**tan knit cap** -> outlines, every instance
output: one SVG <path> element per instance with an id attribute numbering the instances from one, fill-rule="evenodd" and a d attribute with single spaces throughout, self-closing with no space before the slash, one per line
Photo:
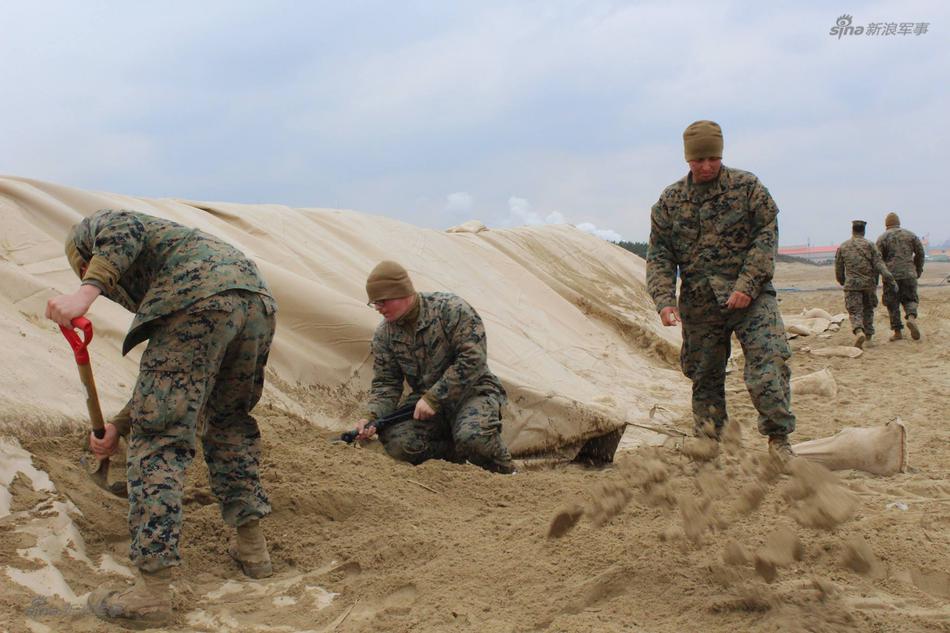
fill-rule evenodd
<path id="1" fill-rule="evenodd" d="M 716 122 L 705 120 L 700 120 L 689 125 L 683 134 L 686 161 L 699 160 L 705 158 L 721 158 L 724 144 L 722 132 L 720 127 Z"/>
<path id="2" fill-rule="evenodd" d="M 415 290 L 407 272 L 401 265 L 396 262 L 387 260 L 379 263 L 368 276 L 366 284 L 366 290 L 369 301 L 373 302 L 406 297 L 414 294 Z"/>
<path id="3" fill-rule="evenodd" d="M 900 220 L 898 214 L 891 212 L 886 215 L 885 222 L 885 228 L 900 227 Z"/>

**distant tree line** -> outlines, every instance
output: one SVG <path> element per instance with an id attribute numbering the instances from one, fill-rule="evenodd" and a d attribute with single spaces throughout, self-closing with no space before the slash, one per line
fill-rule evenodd
<path id="1" fill-rule="evenodd" d="M 633 242 L 620 240 L 622 241 L 613 242 L 623 248 L 645 259 L 647 255 L 648 245 L 646 242 Z"/>
<path id="2" fill-rule="evenodd" d="M 835 262 L 833 259 L 823 260 L 811 260 L 806 258 L 789 255 L 780 254 L 776 254 L 776 262 L 787 263 L 795 263 L 806 264 L 814 266 L 822 266 L 831 265 Z"/>
<path id="3" fill-rule="evenodd" d="M 633 242 L 621 240 L 613 243 L 645 259 L 647 255 L 648 245 L 646 242 Z M 818 262 L 799 257 L 786 255 L 777 254 L 776 261 L 790 263 L 802 263 L 812 265 L 826 265 L 834 262 L 833 261 L 823 262 Z"/>

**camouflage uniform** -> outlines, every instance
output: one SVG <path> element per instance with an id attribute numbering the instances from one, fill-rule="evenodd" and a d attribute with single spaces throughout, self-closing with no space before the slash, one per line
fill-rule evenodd
<path id="1" fill-rule="evenodd" d="M 259 479 L 260 431 L 250 412 L 261 396 L 265 366 L 275 328 L 276 305 L 255 264 L 234 247 L 205 233 L 162 219 L 130 211 L 101 211 L 77 224 L 70 235 L 89 270 L 107 271 L 82 280 L 98 286 L 108 298 L 136 313 L 123 347 L 123 354 L 146 338 L 150 341 L 141 359 L 140 371 L 129 406 L 130 429 L 127 472 L 129 491 L 130 558 L 141 570 L 152 571 L 178 564 L 184 472 L 196 452 L 195 437 L 200 434 L 212 489 L 219 501 L 223 519 L 228 524 L 237 527 L 271 512 Z"/>
<path id="2" fill-rule="evenodd" d="M 925 254 L 921 241 L 913 232 L 898 226 L 889 228 L 879 237 L 876 244 L 885 264 L 896 280 L 897 292 L 885 284 L 882 299 L 888 310 L 891 330 L 901 330 L 903 326 L 900 313 L 903 304 L 905 317 L 917 317 L 918 304 L 917 279 L 921 276 L 924 266 Z"/>
<path id="3" fill-rule="evenodd" d="M 889 284 L 893 283 L 893 277 L 884 264 L 880 254 L 874 244 L 859 235 L 853 235 L 850 239 L 842 243 L 836 251 L 835 260 L 835 274 L 838 283 L 844 287 L 845 303 L 853 333 L 860 329 L 868 336 L 874 335 L 873 313 L 877 303 L 876 290 L 879 274 L 885 277 Z"/>
<path id="4" fill-rule="evenodd" d="M 434 458 L 461 462 L 466 460 L 490 470 L 510 469 L 510 453 L 501 438 L 501 408 L 507 401 L 506 391 L 487 365 L 487 345 L 483 323 L 477 313 L 465 300 L 451 293 L 418 293 L 417 306 L 396 322 L 381 322 L 373 337 L 374 371 L 367 418 L 377 419 L 393 411 L 402 398 L 404 380 L 411 391 L 400 404 L 410 403 L 424 397 L 437 414 L 429 420 L 409 420 L 384 428 L 379 434 L 387 452 L 394 458 L 416 464 Z"/>
<path id="5" fill-rule="evenodd" d="M 647 257 L 647 286 L 659 312 L 676 304 L 675 282 L 678 273 L 682 280 L 679 299 L 683 336 L 681 363 L 684 374 L 693 381 L 692 409 L 697 432 L 708 422 L 720 432 L 727 420 L 724 382 L 733 332 L 737 336 L 745 354 L 745 379 L 752 401 L 759 413 L 758 428 L 763 435 L 782 436 L 795 431 L 795 419 L 790 407 L 789 369 L 786 362 L 790 354 L 772 280 L 777 242 L 777 208 L 768 191 L 752 173 L 722 166 L 719 177 L 708 185 L 695 186 L 690 175 L 666 188 L 652 209 L 650 242 Z M 734 290 L 750 296 L 753 302 L 745 309 L 729 310 L 724 305 Z"/>

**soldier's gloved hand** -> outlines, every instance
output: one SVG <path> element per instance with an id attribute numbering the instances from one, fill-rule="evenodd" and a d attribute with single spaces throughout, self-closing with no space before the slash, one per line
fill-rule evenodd
<path id="1" fill-rule="evenodd" d="M 376 432 L 376 427 L 367 419 L 361 419 L 356 426 L 358 440 L 369 440 Z"/>
<path id="2" fill-rule="evenodd" d="M 426 420 L 431 418 L 435 415 L 435 411 L 423 397 L 417 403 L 414 411 L 413 418 L 417 420 Z"/>
<path id="3" fill-rule="evenodd" d="M 115 453 L 118 447 L 118 441 L 119 435 L 115 426 L 107 422 L 104 426 L 105 433 L 102 439 L 96 438 L 94 433 L 90 431 L 89 442 L 89 446 L 92 453 L 100 460 L 110 457 Z"/>
<path id="4" fill-rule="evenodd" d="M 661 321 L 664 326 L 672 326 L 678 324 L 681 320 L 678 308 L 673 306 L 669 306 L 662 309 L 660 314 Z"/>

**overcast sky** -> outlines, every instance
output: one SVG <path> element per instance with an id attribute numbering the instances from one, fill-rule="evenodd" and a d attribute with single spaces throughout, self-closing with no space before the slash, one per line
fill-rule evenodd
<path id="1" fill-rule="evenodd" d="M 273 1 L 59 2 L 6 0 L 0 42 L 0 173 L 46 180 L 81 188 L 153 197 L 348 208 L 440 229 L 474 218 L 496 227 L 566 221 L 611 239 L 647 240 L 650 208 L 664 187 L 686 174 L 680 134 L 695 119 L 716 119 L 725 130 L 724 164 L 756 172 L 780 205 L 780 244 L 830 244 L 847 238 L 852 218 L 867 218 L 871 236 L 881 232 L 885 213 L 897 210 L 905 226 L 937 243 L 950 237 L 945 181 L 950 172 L 950 4 L 942 0 L 893 2 L 613 2 L 596 0 L 520 2 L 400 1 L 277 2 Z M 909 24 L 918 34 L 832 36 L 829 31 L 847 13 L 853 27 L 884 23 Z"/>

